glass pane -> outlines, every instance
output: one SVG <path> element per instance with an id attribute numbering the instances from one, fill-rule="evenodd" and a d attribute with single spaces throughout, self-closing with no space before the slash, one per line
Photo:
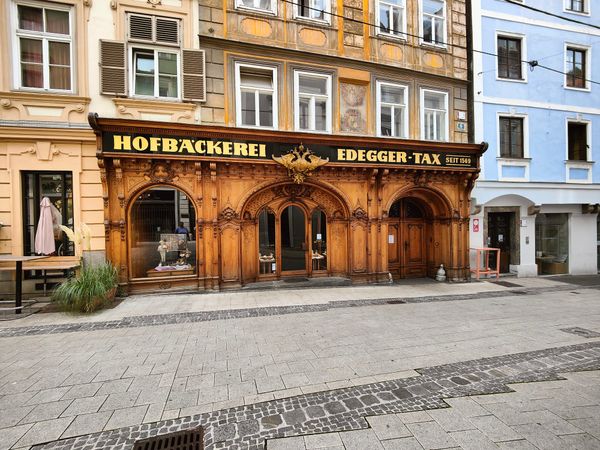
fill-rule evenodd
<path id="1" fill-rule="evenodd" d="M 425 93 L 424 98 L 425 104 L 425 108 L 436 109 L 445 109 L 444 100 L 444 96 L 430 93 Z"/>
<path id="2" fill-rule="evenodd" d="M 136 72 L 139 73 L 150 74 L 154 74 L 154 58 L 153 54 L 141 53 L 135 53 L 136 67 Z"/>
<path id="3" fill-rule="evenodd" d="M 380 120 L 381 122 L 380 126 L 381 130 L 380 131 L 382 136 L 392 136 L 392 118 L 391 120 L 392 112 L 392 107 L 381 107 L 381 116 Z"/>
<path id="4" fill-rule="evenodd" d="M 36 31 L 43 31 L 43 10 L 40 8 L 36 8 L 28 6 L 18 5 L 19 25 L 20 29 Z"/>
<path id="5" fill-rule="evenodd" d="M 241 91 L 241 102 L 242 124 L 245 125 L 256 125 L 256 118 L 255 111 L 256 113 L 255 95 L 255 91 Z"/>
<path id="6" fill-rule="evenodd" d="M 266 89 L 273 89 L 272 71 L 262 71 L 258 70 L 254 71 L 241 70 L 240 77 L 240 81 L 242 86 L 247 87 L 254 87 Z"/>
<path id="7" fill-rule="evenodd" d="M 393 7 L 395 8 L 392 8 L 392 21 L 393 27 L 392 27 L 394 34 L 402 34 L 402 19 L 403 11 L 402 9 Z"/>
<path id="8" fill-rule="evenodd" d="M 305 224 L 305 217 L 303 212 L 299 207 L 291 205 L 285 208 L 281 215 L 280 226 L 281 224 L 281 241 L 282 271 L 301 270 L 306 270 L 306 247 Z"/>
<path id="9" fill-rule="evenodd" d="M 172 188 L 160 187 L 150 189 L 140 194 L 131 209 L 130 217 L 132 234 L 131 239 L 131 275 L 136 278 L 194 274 L 196 262 L 196 222 L 194 206 L 184 193 Z"/>
<path id="10" fill-rule="evenodd" d="M 311 17 L 315 19 L 324 20 L 326 19 L 323 11 L 326 9 L 325 2 L 329 0 L 313 0 L 312 4 Z"/>
<path id="11" fill-rule="evenodd" d="M 444 43 L 445 36 L 444 35 L 444 21 L 442 20 L 436 20 L 434 21 L 435 31 L 435 43 L 442 44 Z"/>
<path id="12" fill-rule="evenodd" d="M 272 94 L 260 93 L 259 96 L 259 114 L 260 126 L 273 126 L 273 98 Z"/>
<path id="13" fill-rule="evenodd" d="M 275 217 L 273 213 L 263 210 L 259 215 L 258 219 L 259 223 L 259 268 L 260 274 L 268 274 L 276 272 L 276 267 L 275 232 Z"/>
<path id="14" fill-rule="evenodd" d="M 386 5 L 380 5 L 379 10 L 379 25 L 380 27 L 382 32 L 389 33 L 390 31 L 390 26 L 389 7 Z"/>
<path id="15" fill-rule="evenodd" d="M 69 67 L 49 66 L 50 80 L 50 89 L 71 90 L 71 72 Z"/>
<path id="16" fill-rule="evenodd" d="M 394 136 L 397 137 L 405 137 L 404 130 L 403 131 L 404 125 L 403 115 L 404 113 L 403 108 L 395 108 L 394 111 Z"/>
<path id="17" fill-rule="evenodd" d="M 386 85 L 381 85 L 381 101 L 385 103 L 404 104 L 404 89 L 397 87 Z"/>
<path id="18" fill-rule="evenodd" d="M 423 12 L 426 14 L 436 15 L 442 17 L 444 16 L 444 2 L 439 0 L 423 0 Z"/>
<path id="19" fill-rule="evenodd" d="M 21 83 L 23 87 L 28 87 L 43 88 L 43 70 L 42 65 L 36 64 L 29 64 L 21 63 Z"/>
<path id="20" fill-rule="evenodd" d="M 177 87 L 177 77 L 169 76 L 164 76 L 160 75 L 159 78 L 159 97 L 167 97 L 174 98 L 178 96 Z"/>
<path id="21" fill-rule="evenodd" d="M 43 63 L 42 45 L 42 41 L 40 40 L 29 39 L 21 38 L 20 43 L 21 61 L 27 62 Z"/>
<path id="22" fill-rule="evenodd" d="M 315 130 L 322 131 L 327 131 L 327 102 L 324 100 L 315 100 Z"/>
<path id="23" fill-rule="evenodd" d="M 258 6 L 260 9 L 271 10 L 271 0 L 259 0 L 259 6 Z"/>
<path id="24" fill-rule="evenodd" d="M 298 5 L 298 15 L 302 17 L 310 17 L 310 7 L 309 9 L 310 1 L 308 0 L 299 0 Z"/>
<path id="25" fill-rule="evenodd" d="M 46 31 L 50 33 L 64 34 L 66 35 L 70 34 L 69 31 L 69 13 L 65 11 L 59 11 L 46 9 Z"/>
<path id="26" fill-rule="evenodd" d="M 63 65 L 67 66 L 70 65 L 70 43 L 56 42 L 50 41 L 48 45 L 49 45 L 49 63 L 53 65 Z"/>
<path id="27" fill-rule="evenodd" d="M 312 213 L 312 253 L 311 257 L 312 261 L 312 270 L 327 270 L 327 244 L 326 246 L 327 239 L 326 216 L 324 212 L 318 209 Z"/>
<path id="28" fill-rule="evenodd" d="M 536 264 L 538 264 L 538 270 L 543 274 L 553 274 L 568 273 L 569 254 L 568 235 L 568 214 L 545 214 L 543 213 L 536 216 Z"/>
<path id="29" fill-rule="evenodd" d="M 429 111 L 426 111 L 424 115 L 424 138 L 428 140 L 434 140 L 435 138 L 434 119 L 434 113 Z"/>
<path id="30" fill-rule="evenodd" d="M 304 93 L 315 94 L 327 95 L 327 78 L 323 77 L 314 77 L 299 75 L 299 82 L 300 86 L 299 88 L 300 92 Z"/>
<path id="31" fill-rule="evenodd" d="M 300 98 L 299 103 L 299 128 L 305 130 L 310 129 L 310 120 L 309 116 L 310 106 L 310 99 L 306 98 Z"/>
<path id="32" fill-rule="evenodd" d="M 433 40 L 432 20 L 429 18 L 424 18 L 423 21 L 423 40 L 426 42 L 432 42 Z"/>
<path id="33" fill-rule="evenodd" d="M 439 112 L 437 112 L 435 116 L 437 135 L 434 139 L 439 140 L 446 140 L 445 119 L 445 113 Z"/>
<path id="34" fill-rule="evenodd" d="M 135 80 L 135 93 L 138 95 L 145 95 L 154 96 L 154 77 L 152 76 L 140 75 L 136 75 Z"/>
<path id="35" fill-rule="evenodd" d="M 159 52 L 158 54 L 159 74 L 172 75 L 177 75 L 177 54 Z"/>

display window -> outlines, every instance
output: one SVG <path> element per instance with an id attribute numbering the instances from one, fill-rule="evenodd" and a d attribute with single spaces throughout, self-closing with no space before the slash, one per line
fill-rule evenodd
<path id="1" fill-rule="evenodd" d="M 131 238 L 130 249 L 131 276 L 135 278 L 158 277 L 192 275 L 196 273 L 196 212 L 193 204 L 185 193 L 175 188 L 161 186 L 149 189 L 138 195 L 130 210 L 130 233 Z"/>
<path id="2" fill-rule="evenodd" d="M 312 253 L 311 257 L 312 261 L 312 271 L 327 270 L 327 226 L 325 213 L 319 209 L 315 209 L 312 214 Z"/>
<path id="3" fill-rule="evenodd" d="M 536 262 L 538 265 L 538 272 L 542 274 L 564 274 L 569 272 L 568 263 L 569 265 L 568 220 L 568 214 L 563 213 L 557 214 L 539 214 L 536 218 Z"/>
<path id="4" fill-rule="evenodd" d="M 276 255 L 275 232 L 275 216 L 273 212 L 265 209 L 259 214 L 259 255 L 260 275 L 276 273 Z"/>

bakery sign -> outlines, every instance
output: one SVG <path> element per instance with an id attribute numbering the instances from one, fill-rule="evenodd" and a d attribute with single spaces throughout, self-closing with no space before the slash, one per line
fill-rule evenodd
<path id="1" fill-rule="evenodd" d="M 269 160 L 287 153 L 298 144 L 271 142 L 256 142 L 233 140 L 208 139 L 189 137 L 160 136 L 144 134 L 127 134 L 108 132 L 102 132 L 102 153 L 135 154 L 150 154 L 167 156 L 181 156 L 201 159 L 228 158 L 255 160 Z M 477 158 L 473 155 L 466 154 L 405 149 L 394 149 L 360 148 L 348 146 L 343 147 L 315 144 L 306 145 L 313 154 L 331 163 L 384 164 L 420 166 L 477 168 Z"/>

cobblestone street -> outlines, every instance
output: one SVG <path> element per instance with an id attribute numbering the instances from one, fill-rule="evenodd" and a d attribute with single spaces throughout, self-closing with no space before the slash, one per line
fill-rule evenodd
<path id="1" fill-rule="evenodd" d="M 269 304 L 257 304 L 257 293 L 246 293 L 129 298 L 115 309 L 85 319 L 56 314 L 37 315 L 0 324 L 0 448 L 130 448 L 135 440 L 172 431 L 204 426 L 206 448 L 312 449 L 317 448 L 375 449 L 416 448 L 600 448 L 600 308 L 598 282 L 573 284 L 551 279 L 516 280 L 509 287 L 487 282 L 458 285 L 391 286 L 374 291 L 352 288 L 262 291 L 259 295 L 270 298 Z M 155 310 L 148 307 L 153 302 L 160 303 Z"/>

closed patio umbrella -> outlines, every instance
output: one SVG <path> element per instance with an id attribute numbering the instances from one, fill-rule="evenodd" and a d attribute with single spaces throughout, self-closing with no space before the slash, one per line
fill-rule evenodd
<path id="1" fill-rule="evenodd" d="M 53 220 L 52 212 L 51 208 L 52 204 L 48 198 L 44 197 L 40 203 L 41 209 L 35 237 L 35 252 L 38 254 L 48 255 L 54 253 L 56 250 L 54 237 Z"/>

